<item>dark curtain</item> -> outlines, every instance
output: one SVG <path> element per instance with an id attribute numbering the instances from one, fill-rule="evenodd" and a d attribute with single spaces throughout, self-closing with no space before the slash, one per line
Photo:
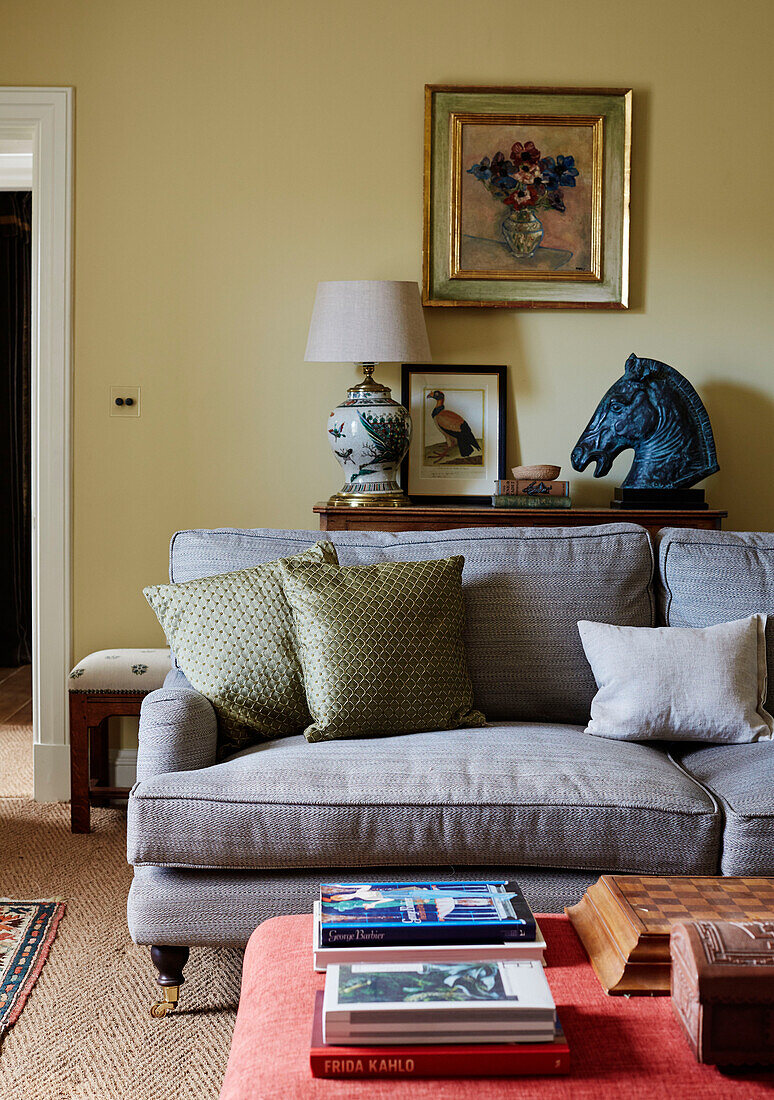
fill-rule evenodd
<path id="1" fill-rule="evenodd" d="M 0 192 L 0 533 L 0 666 L 12 667 L 29 662 L 31 657 L 31 603 L 30 378 L 31 280 L 31 194 L 27 192 Z"/>

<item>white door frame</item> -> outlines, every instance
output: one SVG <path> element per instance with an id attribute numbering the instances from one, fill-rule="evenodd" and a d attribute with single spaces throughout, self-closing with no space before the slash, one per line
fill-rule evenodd
<path id="1" fill-rule="evenodd" d="M 69 723 L 66 683 L 71 654 L 71 428 L 73 89 L 65 87 L 0 87 L 0 138 L 33 138 L 31 375 L 32 581 L 32 658 L 34 797 L 42 802 L 69 799 Z"/>

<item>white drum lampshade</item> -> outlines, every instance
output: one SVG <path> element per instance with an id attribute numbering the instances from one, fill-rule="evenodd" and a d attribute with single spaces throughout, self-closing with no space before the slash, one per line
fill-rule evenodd
<path id="1" fill-rule="evenodd" d="M 304 356 L 306 362 L 351 362 L 363 364 L 364 381 L 348 390 L 348 398 L 331 413 L 327 429 L 331 446 L 346 475 L 344 487 L 330 500 L 333 504 L 398 506 L 409 502 L 397 483 L 397 470 L 409 446 L 412 424 L 407 410 L 392 399 L 390 389 L 372 379 L 377 362 L 431 362 L 431 355 L 418 286 L 415 282 L 364 280 L 319 282 Z"/>

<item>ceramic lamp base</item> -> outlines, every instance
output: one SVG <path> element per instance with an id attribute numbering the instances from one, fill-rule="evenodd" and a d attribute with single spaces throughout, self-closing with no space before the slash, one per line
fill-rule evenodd
<path id="1" fill-rule="evenodd" d="M 349 388 L 347 398 L 329 415 L 328 434 L 332 449 L 345 475 L 344 485 L 328 502 L 335 507 L 401 507 L 410 503 L 397 482 L 398 468 L 408 449 L 411 433 L 411 419 L 406 409 L 392 399 L 389 388 L 373 380 L 374 364 L 363 364 L 365 379 L 361 384 Z"/>

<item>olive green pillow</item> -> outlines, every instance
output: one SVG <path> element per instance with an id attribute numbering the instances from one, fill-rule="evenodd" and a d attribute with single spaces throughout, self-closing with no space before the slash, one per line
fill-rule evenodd
<path id="1" fill-rule="evenodd" d="M 293 612 L 297 646 L 303 670 L 307 701 L 314 722 L 304 732 L 309 742 L 486 725 L 483 715 L 473 709 L 473 696 L 462 637 L 464 613 L 461 579 L 464 559 L 460 556 L 433 561 L 381 563 L 362 567 L 338 567 L 291 558 L 280 563 L 285 593 Z"/>
<path id="2" fill-rule="evenodd" d="M 272 561 L 255 567 L 180 583 L 145 587 L 144 594 L 160 622 L 179 665 L 189 682 L 212 702 L 218 717 L 218 755 L 219 759 L 257 742 L 300 732 L 309 722 L 301 670 L 294 646 L 292 614 L 283 594 L 279 561 Z M 319 542 L 289 561 L 326 562 L 334 569 L 338 559 L 333 544 Z"/>

